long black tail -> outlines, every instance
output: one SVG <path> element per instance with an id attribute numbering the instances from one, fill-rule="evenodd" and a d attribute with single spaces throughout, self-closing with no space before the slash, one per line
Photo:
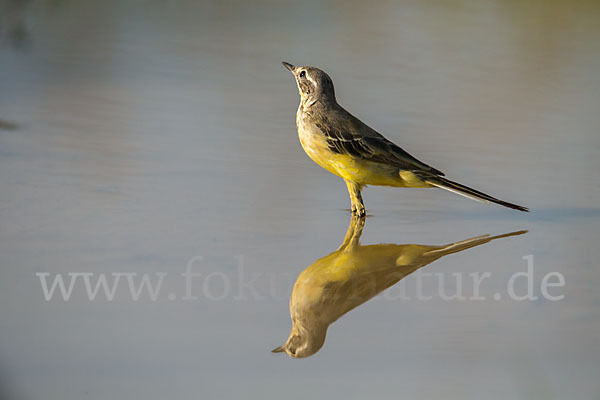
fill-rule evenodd
<path id="1" fill-rule="evenodd" d="M 484 193 L 452 181 L 440 176 L 435 176 L 428 174 L 424 174 L 419 178 L 432 185 L 455 193 L 477 201 L 487 203 L 491 202 L 513 209 L 525 212 L 529 212 L 528 208 L 501 200 Z"/>

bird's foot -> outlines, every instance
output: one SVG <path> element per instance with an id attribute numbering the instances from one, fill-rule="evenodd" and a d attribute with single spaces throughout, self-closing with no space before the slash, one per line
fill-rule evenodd
<path id="1" fill-rule="evenodd" d="M 366 210 L 363 205 L 362 207 L 353 207 L 352 210 L 352 214 L 357 217 L 362 218 L 366 217 Z"/>

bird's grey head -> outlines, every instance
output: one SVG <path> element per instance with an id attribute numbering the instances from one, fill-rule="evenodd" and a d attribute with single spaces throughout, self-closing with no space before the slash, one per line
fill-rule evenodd
<path id="1" fill-rule="evenodd" d="M 324 343 L 326 335 L 327 327 L 320 327 L 313 326 L 310 331 L 298 328 L 298 326 L 294 324 L 294 325 L 287 341 L 282 345 L 272 350 L 273 353 L 277 353 L 284 352 L 294 358 L 302 358 L 310 356 L 320 350 Z"/>
<path id="2" fill-rule="evenodd" d="M 296 80 L 302 103 L 305 104 L 313 104 L 316 102 L 327 103 L 336 101 L 333 83 L 327 73 L 315 67 L 307 66 L 300 66 L 298 67 L 286 62 L 281 62 L 294 76 Z"/>

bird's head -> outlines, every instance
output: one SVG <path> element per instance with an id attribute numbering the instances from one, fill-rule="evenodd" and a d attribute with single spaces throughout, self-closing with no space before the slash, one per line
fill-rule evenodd
<path id="1" fill-rule="evenodd" d="M 335 93 L 333 83 L 327 73 L 315 67 L 307 66 L 298 66 L 298 67 L 286 62 L 281 63 L 293 74 L 297 84 L 302 103 L 305 104 L 313 104 L 318 101 L 324 103 L 335 102 Z"/>
<path id="2" fill-rule="evenodd" d="M 316 353 L 323 346 L 325 339 L 327 327 L 314 327 L 310 331 L 302 329 L 299 329 L 295 324 L 286 342 L 282 345 L 272 350 L 273 353 L 286 352 L 291 358 L 302 358 L 310 356 Z"/>

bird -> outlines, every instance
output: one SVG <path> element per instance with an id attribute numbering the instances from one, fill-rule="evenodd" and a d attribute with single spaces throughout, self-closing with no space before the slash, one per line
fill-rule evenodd
<path id="1" fill-rule="evenodd" d="M 444 256 L 487 243 L 493 240 L 523 234 L 528 231 L 517 231 L 496 236 L 484 235 L 440 246 L 408 244 L 391 244 L 359 245 L 365 219 L 353 214 L 344 241 L 336 251 L 316 261 L 300 273 L 293 287 L 289 305 L 292 327 L 288 338 L 284 344 L 272 350 L 273 354 L 284 352 L 293 358 L 302 358 L 310 356 L 319 351 L 324 344 L 328 327 L 339 318 L 417 270 Z"/>
<path id="2" fill-rule="evenodd" d="M 301 145 L 308 156 L 317 164 L 328 171 L 344 179 L 350 196 L 352 213 L 364 217 L 366 213 L 361 191 L 367 185 L 418 188 L 438 187 L 483 203 L 495 203 L 518 211 L 529 212 L 528 208 L 498 199 L 492 196 L 445 178 L 443 172 L 420 161 L 348 112 L 337 102 L 333 82 L 329 75 L 320 69 L 312 66 L 296 66 L 284 61 L 283 65 L 292 73 L 296 81 L 300 97 L 300 102 L 296 116 L 297 131 Z"/>

